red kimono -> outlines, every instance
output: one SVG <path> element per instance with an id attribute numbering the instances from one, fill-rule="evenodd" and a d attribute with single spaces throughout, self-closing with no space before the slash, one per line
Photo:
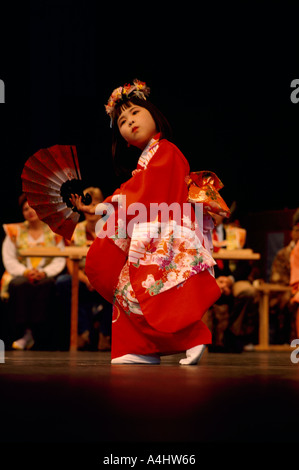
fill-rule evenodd
<path id="1" fill-rule="evenodd" d="M 212 274 L 215 262 L 209 250 L 204 247 L 203 237 L 198 237 L 193 207 L 186 203 L 188 199 L 188 188 L 186 179 L 190 171 L 188 162 L 176 146 L 164 139 L 159 140 L 158 136 L 151 140 L 141 155 L 132 177 L 103 202 L 114 205 L 114 212 L 108 219 L 89 250 L 86 262 L 86 273 L 92 285 L 105 298 L 113 303 L 112 346 L 112 359 L 126 354 L 159 355 L 181 352 L 200 344 L 207 344 L 211 342 L 211 333 L 201 319 L 206 310 L 220 297 L 220 291 Z M 175 214 L 166 208 L 180 208 L 180 214 Z M 158 207 L 164 207 L 163 215 L 154 211 Z"/>

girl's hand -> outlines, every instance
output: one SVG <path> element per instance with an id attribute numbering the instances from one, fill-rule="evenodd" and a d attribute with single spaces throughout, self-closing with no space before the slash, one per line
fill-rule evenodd
<path id="1" fill-rule="evenodd" d="M 95 206 L 89 205 L 84 205 L 82 202 L 82 196 L 78 196 L 78 194 L 71 194 L 70 202 L 71 201 L 73 205 L 73 206 L 77 208 L 78 211 L 93 215 L 95 214 Z"/>

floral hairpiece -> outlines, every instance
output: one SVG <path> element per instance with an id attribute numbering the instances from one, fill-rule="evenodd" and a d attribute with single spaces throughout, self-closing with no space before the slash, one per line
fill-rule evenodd
<path id="1" fill-rule="evenodd" d="M 105 105 L 106 112 L 110 117 L 112 122 L 114 112 L 116 104 L 120 101 L 130 98 L 128 97 L 133 94 L 139 98 L 146 100 L 146 98 L 150 93 L 150 89 L 145 83 L 136 79 L 133 81 L 133 85 L 129 84 L 124 84 L 126 85 L 114 89 L 108 101 L 107 105 Z"/>

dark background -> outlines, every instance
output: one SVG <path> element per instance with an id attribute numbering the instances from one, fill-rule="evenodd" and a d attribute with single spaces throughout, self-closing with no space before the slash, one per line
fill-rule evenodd
<path id="1" fill-rule="evenodd" d="M 109 120 L 103 107 L 113 89 L 138 77 L 151 87 L 151 99 L 169 119 L 174 131 L 174 140 L 190 162 L 191 170 L 209 169 L 216 172 L 225 185 L 222 194 L 229 205 L 235 200 L 244 214 L 268 210 L 294 209 L 299 206 L 298 193 L 298 142 L 299 104 L 293 104 L 290 99 L 292 79 L 299 78 L 298 63 L 298 28 L 296 12 L 292 3 L 280 2 L 263 8 L 257 3 L 239 6 L 226 4 L 220 8 L 216 3 L 204 8 L 201 2 L 186 7 L 181 3 L 114 3 L 110 6 L 98 1 L 38 0 L 1 6 L 0 78 L 5 81 L 6 103 L 0 106 L 1 138 L 0 142 L 1 174 L 1 223 L 21 220 L 16 201 L 21 191 L 21 172 L 28 157 L 39 149 L 57 144 L 72 144 L 77 146 L 81 172 L 86 184 L 100 186 L 107 197 L 118 185 L 111 161 Z"/>

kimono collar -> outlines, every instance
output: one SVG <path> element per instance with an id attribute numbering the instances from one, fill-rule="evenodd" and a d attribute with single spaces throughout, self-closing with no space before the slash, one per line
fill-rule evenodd
<path id="1" fill-rule="evenodd" d="M 151 159 L 159 148 L 159 143 L 161 135 L 161 133 L 158 133 L 150 140 L 140 156 L 137 164 L 137 168 L 132 173 L 133 176 L 140 171 L 146 169 Z"/>

